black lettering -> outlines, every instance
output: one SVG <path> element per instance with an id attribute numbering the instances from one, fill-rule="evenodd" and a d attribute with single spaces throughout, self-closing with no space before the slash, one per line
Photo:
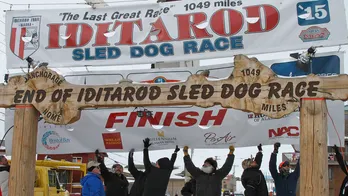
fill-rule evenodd
<path id="1" fill-rule="evenodd" d="M 52 102 L 58 102 L 61 98 L 63 93 L 62 89 L 56 89 L 52 94 L 52 99 L 51 97 Z"/>
<path id="2" fill-rule="evenodd" d="M 171 87 L 170 86 L 170 91 L 168 92 L 172 93 L 167 96 L 167 100 L 174 100 L 177 96 L 176 90 L 177 90 L 181 87 L 179 85 L 175 85 Z"/>
<path id="3" fill-rule="evenodd" d="M 87 88 L 86 90 L 85 99 L 84 97 L 85 102 L 89 102 L 93 100 L 95 98 L 96 94 L 96 92 L 94 88 Z"/>
<path id="4" fill-rule="evenodd" d="M 226 99 L 230 97 L 230 95 L 231 97 L 234 91 L 234 86 L 230 84 L 223 84 L 222 87 L 221 98 Z"/>
<path id="5" fill-rule="evenodd" d="M 104 96 L 104 101 L 107 102 L 109 98 L 111 91 L 115 88 L 111 87 L 106 87 L 108 88 L 104 88 L 105 93 L 106 92 Z"/>
<path id="6" fill-rule="evenodd" d="M 103 88 L 99 88 L 95 99 L 96 102 L 99 102 L 100 99 L 103 91 Z"/>
<path id="7" fill-rule="evenodd" d="M 118 101 L 121 101 L 122 92 L 122 88 L 121 87 L 117 87 L 115 90 L 115 91 L 111 96 L 111 101 L 113 101 L 117 98 Z"/>
<path id="8" fill-rule="evenodd" d="M 81 89 L 78 96 L 77 102 L 81 102 L 82 98 L 83 98 L 84 92 L 84 90 L 86 89 L 82 88 Z"/>
<path id="9" fill-rule="evenodd" d="M 282 110 L 284 110 L 285 112 L 286 108 L 286 104 L 282 104 Z"/>
<path id="10" fill-rule="evenodd" d="M 280 112 L 281 110 L 281 105 L 276 105 L 277 110 L 276 111 L 276 112 Z"/>
<path id="11" fill-rule="evenodd" d="M 268 104 L 264 104 L 263 102 L 261 109 L 261 110 L 266 111 L 268 111 L 269 107 L 269 105 Z"/>
<path id="12" fill-rule="evenodd" d="M 125 93 L 123 99 L 125 101 L 127 101 L 127 97 L 130 101 L 134 101 L 134 98 L 131 96 L 133 96 L 135 92 L 135 88 L 133 87 L 125 87 Z"/>
<path id="13" fill-rule="evenodd" d="M 35 95 L 35 90 L 29 91 L 31 90 L 26 90 L 26 91 L 23 98 L 23 103 L 26 103 L 28 100 L 28 103 L 32 103 L 33 100 Z"/>
<path id="14" fill-rule="evenodd" d="M 198 96 L 195 94 L 199 94 L 199 90 L 198 89 L 202 86 L 200 85 L 191 85 L 191 89 L 189 93 L 189 98 L 192 99 L 198 99 Z M 187 96 L 186 97 L 187 99 Z"/>
<path id="15" fill-rule="evenodd" d="M 281 85 L 278 83 L 269 83 L 269 87 L 270 87 L 268 98 L 270 99 L 274 96 L 276 98 L 280 98 L 280 94 L 279 96 L 278 92 L 281 88 Z"/>
<path id="16" fill-rule="evenodd" d="M 136 100 L 140 101 L 145 99 L 145 96 L 146 98 L 148 92 L 148 88 L 144 86 L 141 86 L 141 87 L 137 89 L 135 97 L 136 97 Z"/>
<path id="17" fill-rule="evenodd" d="M 46 91 L 42 90 L 38 90 L 37 93 L 36 100 L 35 98 L 36 103 L 40 103 L 45 99 L 46 95 Z"/>
<path id="18" fill-rule="evenodd" d="M 214 93 L 214 87 L 212 85 L 206 84 L 202 86 L 202 99 L 209 99 Z"/>
<path id="19" fill-rule="evenodd" d="M 152 100 L 156 100 L 161 94 L 161 88 L 157 86 L 151 86 L 150 89 L 149 99 Z"/>
<path id="20" fill-rule="evenodd" d="M 17 103 L 15 104 L 21 103 L 21 98 L 24 96 L 22 95 L 24 92 L 24 90 L 17 90 L 14 97 L 14 103 Z"/>
<path id="21" fill-rule="evenodd" d="M 320 84 L 320 81 L 311 81 L 309 82 L 308 83 L 308 87 L 307 92 L 308 90 L 307 95 L 310 96 L 316 96 L 317 94 L 316 92 L 318 91 L 318 87 L 315 86 Z"/>
<path id="22" fill-rule="evenodd" d="M 247 88 L 248 88 L 247 84 L 240 84 L 236 87 L 235 92 L 235 97 L 239 99 L 244 98 L 247 92 Z"/>
<path id="23" fill-rule="evenodd" d="M 293 97 L 293 89 L 294 91 L 293 86 L 293 82 L 288 82 L 284 89 L 283 89 L 281 94 L 283 94 L 280 96 L 285 97 L 286 97 L 287 93 L 290 97 Z"/>
<path id="24" fill-rule="evenodd" d="M 297 97 L 301 97 L 305 94 L 305 90 L 301 88 L 305 88 L 306 86 L 306 82 L 301 82 L 299 83 L 298 83 L 295 89 L 295 94 Z"/>
<path id="25" fill-rule="evenodd" d="M 179 94 L 178 98 L 182 100 L 186 100 L 188 97 L 189 96 L 185 95 L 186 85 L 182 85 L 180 91 L 179 90 Z"/>
<path id="26" fill-rule="evenodd" d="M 261 92 L 261 84 L 259 83 L 254 83 L 250 86 L 249 91 L 249 97 L 254 98 L 258 97 Z"/>
<path id="27" fill-rule="evenodd" d="M 66 102 L 67 98 L 71 97 L 71 92 L 73 92 L 73 89 L 64 89 L 63 100 L 64 104 Z"/>

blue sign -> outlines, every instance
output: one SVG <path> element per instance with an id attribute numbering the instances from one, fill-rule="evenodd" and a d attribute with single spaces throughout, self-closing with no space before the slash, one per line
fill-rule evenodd
<path id="1" fill-rule="evenodd" d="M 329 5 L 327 0 L 319 0 L 315 1 L 301 2 L 297 4 L 297 8 L 298 24 L 301 26 L 315 25 L 319 24 L 328 23 L 330 22 L 330 14 Z"/>
<path id="2" fill-rule="evenodd" d="M 318 75 L 333 75 L 340 74 L 340 58 L 335 55 L 331 55 L 333 56 L 315 57 L 313 58 L 312 63 L 312 69 L 307 69 L 310 71 L 306 72 L 299 68 L 296 64 L 296 60 L 291 62 L 277 63 L 271 65 L 271 68 L 277 75 L 290 77 L 301 76 L 310 74 L 311 70 L 313 74 Z"/>

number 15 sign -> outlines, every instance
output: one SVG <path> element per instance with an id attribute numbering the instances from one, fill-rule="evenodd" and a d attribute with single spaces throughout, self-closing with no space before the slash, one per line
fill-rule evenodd
<path id="1" fill-rule="evenodd" d="M 329 23 L 330 21 L 330 14 L 329 5 L 327 0 L 316 0 L 318 1 L 314 1 L 302 2 L 298 3 L 297 6 L 298 24 L 301 26 L 313 25 L 320 24 Z"/>

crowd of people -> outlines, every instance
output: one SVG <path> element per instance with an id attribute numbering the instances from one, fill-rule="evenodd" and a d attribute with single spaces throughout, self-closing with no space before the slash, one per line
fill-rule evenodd
<path id="1" fill-rule="evenodd" d="M 134 178 L 134 182 L 128 194 L 129 183 L 123 173 L 123 167 L 118 164 L 112 166 L 112 173 L 107 169 L 98 151 L 96 151 L 97 161 L 92 161 L 87 164 L 88 172 L 86 176 L 80 180 L 83 187 L 82 196 L 165 196 L 170 177 L 173 170 L 177 155 L 180 150 L 177 145 L 170 159 L 166 157 L 160 159 L 153 165 L 149 158 L 149 152 L 148 148 L 152 145 L 148 137 L 143 141 L 144 145 L 143 152 L 145 171 L 140 171 L 135 167 L 133 157 L 134 150 L 130 150 L 128 159 L 129 171 Z M 220 196 L 222 188 L 222 180 L 228 175 L 232 168 L 234 161 L 234 146 L 230 146 L 226 161 L 222 167 L 218 168 L 217 162 L 212 158 L 207 158 L 204 162 L 201 168 L 196 167 L 192 161 L 188 153 L 188 146 L 183 147 L 185 167 L 190 175 L 191 179 L 183 187 L 181 193 L 184 196 Z M 264 175 L 260 169 L 263 157 L 262 150 L 262 145 L 260 144 L 255 158 L 246 159 L 241 163 L 244 170 L 241 179 L 242 183 L 245 189 L 244 196 L 269 196 L 268 189 Z M 289 162 L 285 161 L 278 166 L 279 173 L 276 166 L 278 150 L 281 143 L 274 143 L 274 149 L 269 164 L 269 169 L 273 178 L 278 196 L 295 196 L 297 184 L 300 172 L 299 160 L 294 172 L 290 173 L 290 166 Z M 102 178 L 106 188 L 104 192 Z M 101 175 L 101 179 L 97 176 Z"/>

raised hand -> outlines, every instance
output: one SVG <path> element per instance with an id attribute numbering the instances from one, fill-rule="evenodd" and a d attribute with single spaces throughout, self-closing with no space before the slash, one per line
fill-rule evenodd
<path id="1" fill-rule="evenodd" d="M 259 144 L 257 147 L 259 151 L 262 151 L 262 144 Z"/>
<path id="2" fill-rule="evenodd" d="M 274 144 L 274 153 L 278 153 L 279 147 L 282 145 L 278 142 Z"/>
<path id="3" fill-rule="evenodd" d="M 132 158 L 134 154 L 134 151 L 136 150 L 132 149 L 131 149 L 129 153 L 129 157 Z"/>
<path id="4" fill-rule="evenodd" d="M 180 151 L 180 147 L 179 149 L 177 144 L 174 152 L 176 153 Z"/>
<path id="5" fill-rule="evenodd" d="M 145 138 L 147 139 L 143 140 L 144 146 L 145 149 L 149 148 L 152 144 L 150 143 L 150 139 L 149 138 Z"/>

